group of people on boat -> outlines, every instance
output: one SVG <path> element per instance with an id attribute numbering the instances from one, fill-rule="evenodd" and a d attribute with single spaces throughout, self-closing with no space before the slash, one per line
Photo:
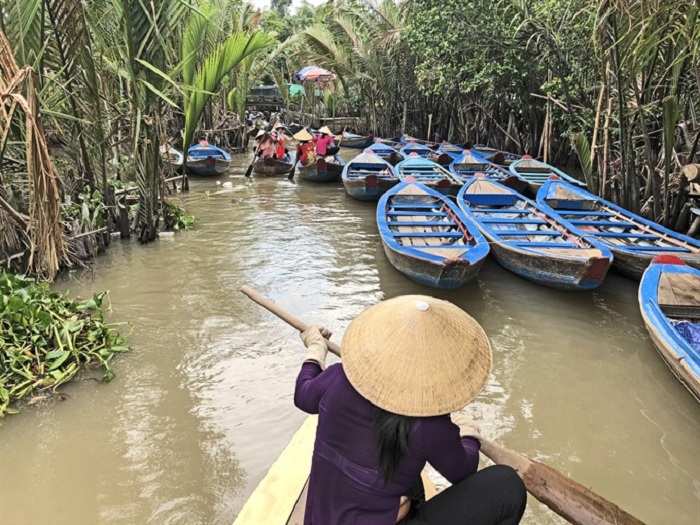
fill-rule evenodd
<path id="1" fill-rule="evenodd" d="M 334 142 L 335 137 L 326 125 L 318 130 L 317 136 L 312 135 L 305 127 L 292 136 L 298 141 L 296 149 L 294 162 L 300 162 L 302 166 L 314 162 L 318 158 L 337 154 L 339 149 Z M 289 152 L 285 145 L 286 139 L 286 126 L 280 121 L 275 124 L 271 133 L 261 129 L 256 136 L 255 156 L 259 159 L 271 158 L 279 160 L 289 160 Z"/>
<path id="2" fill-rule="evenodd" d="M 399 297 L 382 302 L 364 311 L 347 328 L 341 346 L 342 362 L 326 367 L 328 329 L 312 326 L 300 335 L 308 351 L 296 381 L 294 400 L 296 406 L 305 412 L 319 416 L 305 511 L 305 525 L 419 525 L 514 525 L 520 522 L 526 507 L 526 489 L 517 472 L 508 466 L 496 465 L 479 470 L 480 431 L 476 424 L 460 411 L 482 391 L 491 373 L 492 356 L 489 340 L 480 325 L 461 309 L 449 302 L 425 296 L 412 295 Z M 427 461 L 453 485 L 426 501 L 421 474 Z"/>

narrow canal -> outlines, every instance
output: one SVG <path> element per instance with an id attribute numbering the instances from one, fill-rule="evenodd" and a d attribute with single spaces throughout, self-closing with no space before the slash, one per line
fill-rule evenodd
<path id="1" fill-rule="evenodd" d="M 213 179 L 192 180 L 191 191 L 180 198 L 186 209 L 200 219 L 195 229 L 145 246 L 117 241 L 95 262 L 94 270 L 77 272 L 55 286 L 84 297 L 96 290 L 109 290 L 113 310 L 110 321 L 131 321 L 128 341 L 135 351 L 115 360 L 116 379 L 108 385 L 85 381 L 64 387 L 68 399 L 22 410 L 0 426 L 0 522 L 4 525 L 176 524 L 228 525 L 305 416 L 292 405 L 293 383 L 304 353 L 298 334 L 239 293 L 241 284 L 250 284 L 302 319 L 332 327 L 338 343 L 347 324 L 364 308 L 382 299 L 410 293 L 432 294 L 458 304 L 482 323 L 494 346 L 494 370 L 487 389 L 468 410 L 481 423 L 483 434 L 528 456 L 546 462 L 651 524 L 698 525 L 700 514 L 700 406 L 676 380 L 651 345 L 638 310 L 636 282 L 611 274 L 602 288 L 592 292 L 559 292 L 526 282 L 489 260 L 476 281 L 457 291 L 442 292 L 417 286 L 395 271 L 384 256 L 375 224 L 375 205 L 348 199 L 341 185 L 316 185 L 277 179 L 244 179 L 248 158 L 241 155 L 233 172 L 220 180 L 233 182 L 233 190 L 222 190 Z M 525 524 L 562 523 L 531 498 Z"/>

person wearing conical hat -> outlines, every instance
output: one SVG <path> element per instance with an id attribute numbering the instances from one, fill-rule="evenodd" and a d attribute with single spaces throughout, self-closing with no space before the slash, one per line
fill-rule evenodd
<path id="1" fill-rule="evenodd" d="M 319 134 L 316 143 L 316 154 L 320 157 L 331 155 L 335 155 L 339 151 L 338 147 L 334 146 L 334 137 L 327 126 L 323 126 L 318 130 Z"/>
<path id="2" fill-rule="evenodd" d="M 275 139 L 277 143 L 277 159 L 283 159 L 287 152 L 285 145 L 286 138 L 285 133 L 286 128 L 284 124 L 279 120 L 275 126 Z"/>
<path id="3" fill-rule="evenodd" d="M 295 165 L 298 161 L 302 165 L 306 165 L 310 162 L 315 160 L 313 152 L 314 152 L 314 147 L 313 136 L 304 127 L 300 131 L 293 135 L 293 138 L 299 142 L 296 147 L 295 160 Z"/>
<path id="4" fill-rule="evenodd" d="M 256 157 L 260 160 L 267 158 L 277 158 L 277 146 L 276 142 L 268 132 L 262 130 L 257 134 L 256 139 L 258 142 L 255 152 Z"/>
<path id="5" fill-rule="evenodd" d="M 525 486 L 514 469 L 499 464 L 478 471 L 480 440 L 477 425 L 459 411 L 479 395 L 489 379 L 492 361 L 490 343 L 481 326 L 461 309 L 449 302 L 426 296 L 410 295 L 384 301 L 364 311 L 347 328 L 341 346 L 342 362 L 324 369 L 330 332 L 314 325 L 300 335 L 308 352 L 296 381 L 294 403 L 302 411 L 319 415 L 305 513 L 304 525 L 338 525 L 351 524 L 374 525 L 514 525 L 520 522 L 527 502 Z M 427 461 L 453 485 L 426 502 L 419 477 Z"/>

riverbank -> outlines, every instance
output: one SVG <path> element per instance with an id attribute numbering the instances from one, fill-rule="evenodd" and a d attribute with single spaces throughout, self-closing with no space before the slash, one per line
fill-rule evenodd
<path id="1" fill-rule="evenodd" d="M 0 429 L 0 483 L 3 487 L 0 523 L 56 523 L 57 516 L 78 525 L 183 522 L 195 524 L 230 525 L 245 500 L 305 417 L 292 406 L 293 383 L 303 354 L 299 336 L 237 292 L 243 282 L 252 285 L 301 318 L 333 327 L 336 342 L 355 314 L 381 299 L 408 293 L 427 293 L 451 300 L 474 316 L 484 327 L 494 346 L 494 373 L 483 395 L 471 406 L 486 435 L 508 447 L 552 465 L 649 523 L 696 524 L 699 498 L 694 489 L 700 482 L 697 436 L 700 431 L 700 406 L 672 375 L 651 345 L 638 310 L 635 282 L 612 273 L 596 292 L 562 293 L 521 280 L 489 260 L 476 281 L 459 290 L 444 292 L 421 288 L 397 273 L 385 258 L 376 228 L 374 206 L 347 198 L 341 185 L 313 185 L 278 179 L 244 179 L 248 157 L 235 159 L 231 191 L 222 191 L 213 179 L 193 180 L 182 204 L 200 219 L 195 230 L 141 247 L 136 241 L 115 243 L 96 262 L 96 272 L 78 273 L 54 286 L 84 297 L 93 290 L 109 290 L 114 310 L 108 321 L 132 321 L 128 342 L 136 351 L 114 362 L 116 379 L 108 385 L 77 383 L 65 387 L 69 399 L 19 413 Z M 526 525 L 554 525 L 562 522 L 531 500 Z M 80 501 L 64 497 L 65 491 L 81 495 Z"/>

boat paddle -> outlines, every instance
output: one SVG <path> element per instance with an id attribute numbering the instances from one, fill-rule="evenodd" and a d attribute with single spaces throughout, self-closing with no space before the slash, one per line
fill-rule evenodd
<path id="1" fill-rule="evenodd" d="M 629 514 L 613 503 L 547 465 L 528 458 L 514 451 L 502 447 L 484 438 L 479 438 L 481 445 L 481 452 L 496 463 L 508 465 L 515 469 L 523 480 L 528 492 L 559 515 L 574 525 L 644 525 L 643 522 Z M 310 326 L 287 312 L 279 306 L 249 286 L 245 285 L 240 290 L 248 297 L 293 327 L 302 332 Z M 340 347 L 332 341 L 327 341 L 329 351 L 340 357 Z"/>
<path id="2" fill-rule="evenodd" d="M 253 158 L 244 175 L 246 177 L 250 177 L 253 169 L 256 157 L 255 154 Z"/>

